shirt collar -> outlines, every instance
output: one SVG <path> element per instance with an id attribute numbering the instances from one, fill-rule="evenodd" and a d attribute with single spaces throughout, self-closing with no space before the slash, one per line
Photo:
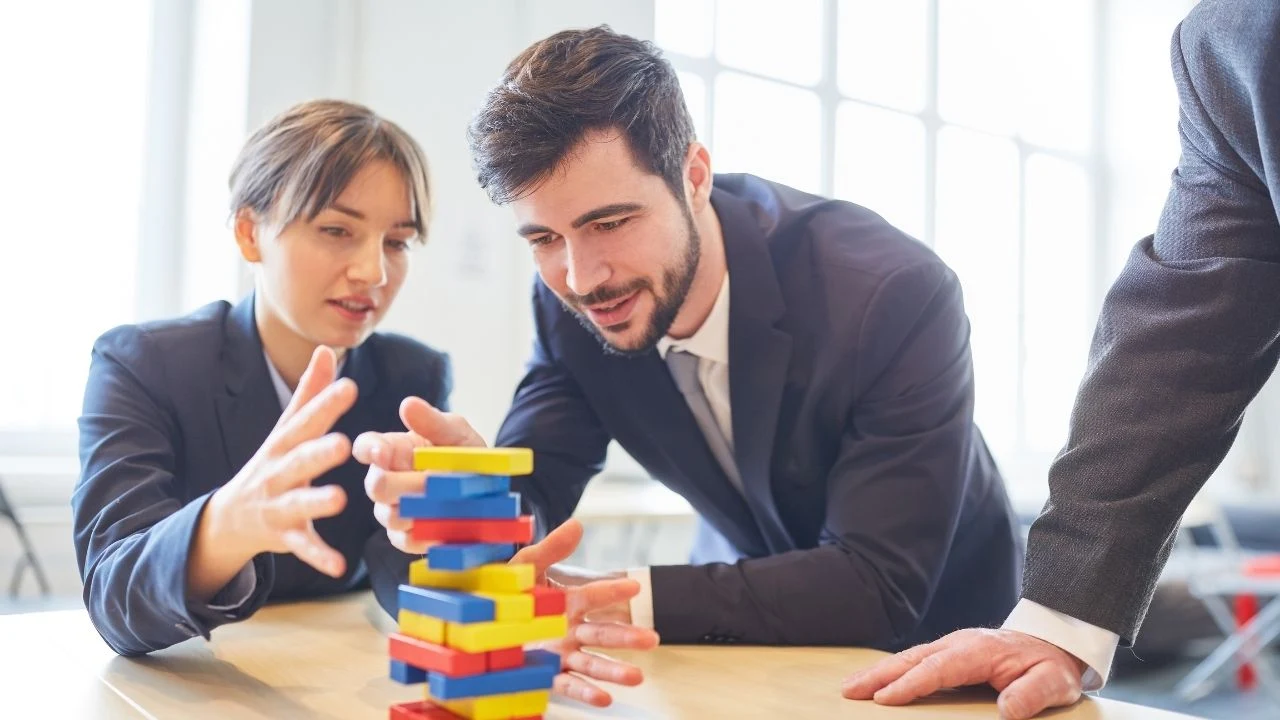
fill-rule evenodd
<path id="1" fill-rule="evenodd" d="M 263 354 L 266 365 L 282 411 L 286 408 L 291 400 L 294 391 L 290 389 L 285 381 L 264 350 Z M 335 377 L 341 377 L 348 355 L 344 353 L 342 358 L 337 365 Z"/>
<path id="2" fill-rule="evenodd" d="M 726 271 L 719 293 L 709 314 L 703 323 L 692 336 L 682 339 L 674 339 L 666 335 L 658 340 L 657 348 L 661 356 L 665 358 L 671 348 L 689 353 L 701 358 L 724 364 L 729 363 L 729 338 L 730 296 L 729 275 Z"/>

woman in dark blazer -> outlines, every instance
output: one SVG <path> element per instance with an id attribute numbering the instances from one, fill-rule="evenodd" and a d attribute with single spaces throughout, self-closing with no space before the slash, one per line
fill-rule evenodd
<path id="1" fill-rule="evenodd" d="M 182 318 L 115 328 L 95 342 L 80 427 L 81 476 L 73 497 L 74 537 L 89 615 L 108 644 L 122 655 L 146 654 L 248 617 L 269 600 L 320 596 L 372 586 L 382 606 L 394 612 L 397 588 L 413 558 L 391 546 L 362 487 L 364 468 L 351 458 L 349 439 L 364 431 L 399 431 L 398 405 L 403 397 L 418 395 L 445 406 L 451 384 L 447 357 L 407 337 L 373 332 L 406 278 L 412 247 L 425 241 L 429 207 L 425 159 L 416 143 L 398 127 L 358 105 L 317 100 L 287 110 L 253 135 L 242 150 L 230 177 L 234 233 L 241 255 L 255 268 L 255 291 L 236 305 L 218 301 Z"/>

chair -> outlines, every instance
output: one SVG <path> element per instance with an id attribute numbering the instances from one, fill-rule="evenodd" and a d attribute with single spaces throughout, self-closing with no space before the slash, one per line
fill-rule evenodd
<path id="1" fill-rule="evenodd" d="M 16 598 L 19 592 L 24 572 L 29 566 L 32 571 L 41 595 L 46 597 L 50 595 L 51 589 L 45 572 L 36 555 L 22 523 L 4 493 L 2 479 L 0 477 L 0 517 L 6 520 L 12 525 L 21 547 L 22 553 L 14 569 L 9 586 L 10 597 Z"/>
<path id="2" fill-rule="evenodd" d="M 1176 685 L 1175 693 L 1185 701 L 1191 701 L 1207 695 L 1231 668 L 1240 668 L 1240 678 L 1248 683 L 1254 683 L 1270 697 L 1280 704 L 1280 680 L 1260 651 L 1280 634 L 1280 572 L 1276 572 L 1276 555 L 1250 554 L 1242 551 L 1235 535 L 1220 506 L 1199 496 L 1186 514 L 1179 532 L 1177 550 L 1188 562 L 1188 587 L 1201 601 L 1225 636 L 1221 644 Z M 1251 598 L 1265 602 L 1249 617 L 1239 617 L 1231 610 L 1236 598 Z M 1191 527 L 1201 527 L 1208 531 L 1217 547 L 1198 547 L 1190 538 Z"/>

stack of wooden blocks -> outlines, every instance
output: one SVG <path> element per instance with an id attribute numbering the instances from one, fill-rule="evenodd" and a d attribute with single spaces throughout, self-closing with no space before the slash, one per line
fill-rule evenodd
<path id="1" fill-rule="evenodd" d="M 390 636 L 391 677 L 402 684 L 427 684 L 425 700 L 392 706 L 391 720 L 415 720 L 540 718 L 547 708 L 551 686 L 560 668 L 560 656 L 544 650 L 524 650 L 525 643 L 562 638 L 567 632 L 564 594 L 561 590 L 535 585 L 535 568 L 530 564 L 509 564 L 518 544 L 532 541 L 532 517 L 520 515 L 520 496 L 510 492 L 510 477 L 532 472 L 533 454 L 525 448 L 428 448 L 415 449 L 414 470 L 427 471 L 426 493 L 401 499 L 400 516 L 413 519 L 412 538 L 433 543 L 425 558 L 410 565 L 410 583 L 399 588 L 399 632 Z"/>

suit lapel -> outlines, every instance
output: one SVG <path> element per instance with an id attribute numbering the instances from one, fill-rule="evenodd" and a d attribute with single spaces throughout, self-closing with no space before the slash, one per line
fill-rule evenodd
<path id="1" fill-rule="evenodd" d="M 268 372 L 254 318 L 254 301 L 252 294 L 234 307 L 227 317 L 222 362 L 224 378 L 224 391 L 217 397 L 216 407 L 228 464 L 234 474 L 238 472 L 256 452 L 273 428 L 282 411 Z"/>
<path id="2" fill-rule="evenodd" d="M 614 395 L 617 408 L 626 408 L 630 427 L 639 428 L 655 449 L 666 456 L 668 467 L 678 468 L 679 478 L 663 478 L 690 501 L 706 519 L 747 556 L 756 557 L 767 555 L 767 545 L 749 521 L 753 514 L 740 494 L 735 490 L 712 453 L 699 427 L 658 352 L 653 350 L 639 357 L 602 357 L 610 374 L 609 392 Z"/>
<path id="3" fill-rule="evenodd" d="M 785 306 L 764 234 L 745 204 L 726 193 L 713 191 L 712 201 L 722 227 L 730 279 L 729 375 L 735 455 L 745 494 L 771 552 L 775 553 L 793 549 L 795 544 L 778 514 L 772 494 L 772 459 L 779 413 L 792 347 L 791 336 L 774 326 L 784 316 Z"/>

